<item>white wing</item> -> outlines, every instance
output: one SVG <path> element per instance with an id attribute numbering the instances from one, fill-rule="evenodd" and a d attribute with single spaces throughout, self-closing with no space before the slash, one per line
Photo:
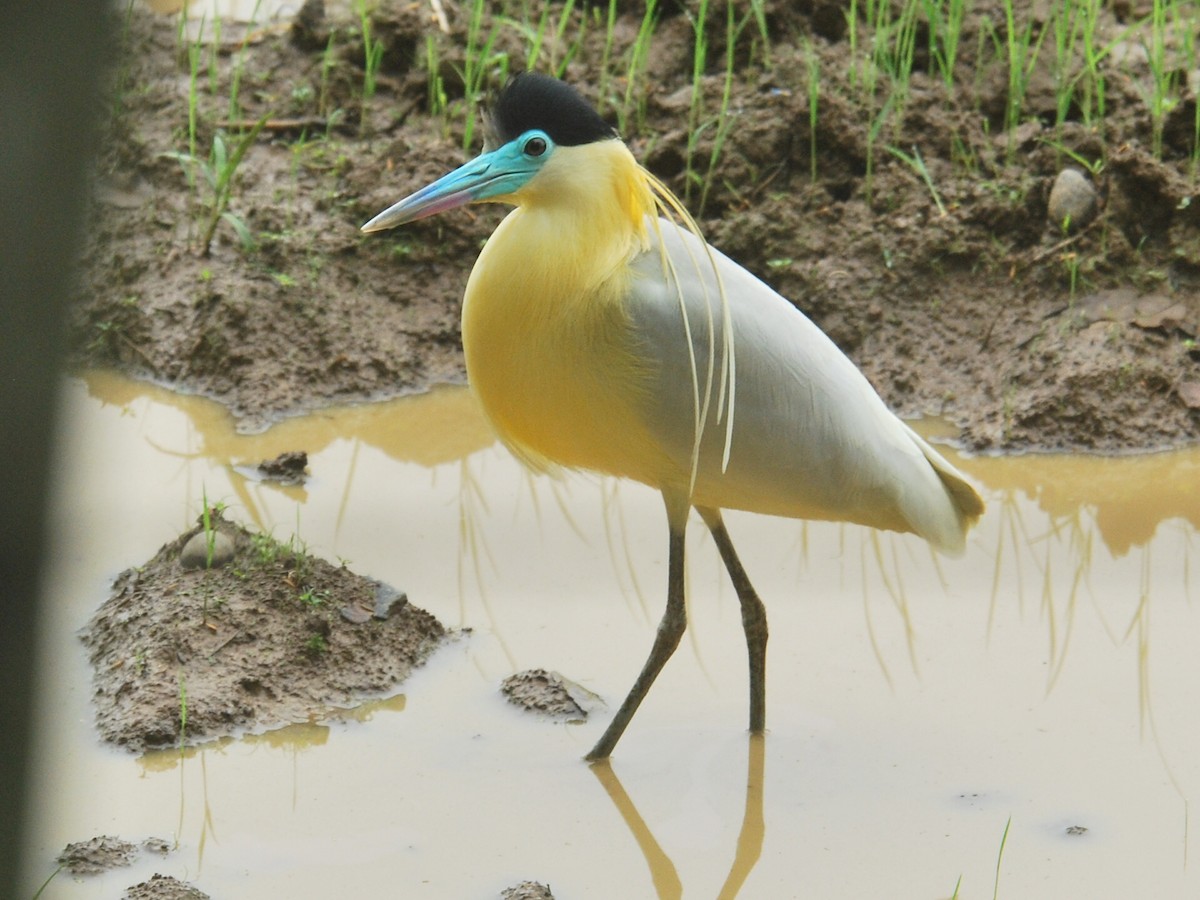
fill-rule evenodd
<path id="1" fill-rule="evenodd" d="M 960 473 L 891 412 L 858 369 L 819 328 L 781 296 L 731 260 L 676 225 L 660 219 L 651 248 L 633 262 L 628 306 L 640 356 L 653 361 L 652 386 L 642 402 L 646 425 L 679 466 L 684 478 L 690 477 L 695 441 L 693 358 L 688 352 L 683 313 L 686 309 L 701 393 L 709 386 L 709 405 L 692 495 L 693 505 L 740 509 L 791 517 L 847 520 L 886 529 L 915 532 L 947 552 L 961 551 L 967 526 L 982 512 L 982 501 Z M 723 327 L 718 273 L 728 300 L 735 348 L 733 404 L 726 403 L 723 416 L 733 415 L 728 465 L 724 466 L 727 420 L 719 420 Z M 674 274 L 664 274 L 664 249 Z M 707 377 L 710 359 L 714 364 L 712 380 Z"/>

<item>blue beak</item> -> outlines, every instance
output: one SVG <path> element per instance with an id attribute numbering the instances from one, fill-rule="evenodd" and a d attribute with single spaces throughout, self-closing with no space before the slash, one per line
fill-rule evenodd
<path id="1" fill-rule="evenodd" d="M 407 197 L 377 215 L 361 227 L 362 232 L 377 232 L 430 216 L 470 203 L 504 197 L 518 190 L 536 174 L 543 160 L 527 158 L 522 152 L 517 141 L 513 141 L 493 151 L 483 154 Z"/>

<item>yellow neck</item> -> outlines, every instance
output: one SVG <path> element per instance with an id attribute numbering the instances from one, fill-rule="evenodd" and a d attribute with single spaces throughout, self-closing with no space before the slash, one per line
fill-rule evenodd
<path id="1" fill-rule="evenodd" d="M 537 466 L 548 462 L 652 480 L 658 455 L 638 419 L 637 405 L 646 374 L 630 343 L 626 304 L 628 262 L 646 247 L 646 217 L 654 212 L 654 201 L 644 174 L 623 144 L 615 140 L 578 147 L 559 147 L 540 173 L 511 200 L 519 204 L 490 238 L 472 272 L 463 304 L 463 340 L 469 379 L 483 407 L 503 440 L 519 455 Z"/>

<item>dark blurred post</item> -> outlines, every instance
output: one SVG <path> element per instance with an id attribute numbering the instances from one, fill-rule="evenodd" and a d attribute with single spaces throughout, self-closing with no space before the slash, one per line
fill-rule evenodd
<path id="1" fill-rule="evenodd" d="M 23 790 L 26 780 L 40 566 L 43 561 L 46 493 L 70 271 L 79 247 L 86 192 L 86 164 L 95 140 L 95 120 L 102 108 L 100 61 L 108 46 L 105 7 L 101 0 L 21 0 L 0 3 L 0 897 L 15 897 L 23 839 Z"/>

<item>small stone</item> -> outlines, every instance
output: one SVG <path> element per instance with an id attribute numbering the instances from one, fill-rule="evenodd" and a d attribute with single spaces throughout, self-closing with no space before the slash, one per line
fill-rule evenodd
<path id="1" fill-rule="evenodd" d="M 359 625 L 363 624 L 370 620 L 373 616 L 372 610 L 367 609 L 357 603 L 352 603 L 344 606 L 339 610 L 340 614 L 344 619 L 352 624 Z"/>
<path id="2" fill-rule="evenodd" d="M 399 591 L 382 582 L 376 582 L 374 617 L 381 620 L 386 620 L 405 606 L 409 602 L 406 593 Z"/>
<path id="3" fill-rule="evenodd" d="M 234 545 L 231 539 L 221 531 L 212 532 L 212 547 L 211 566 L 209 566 L 209 533 L 201 530 L 186 542 L 180 553 L 180 566 L 185 569 L 193 569 L 210 567 L 215 568 L 223 567 L 234 558 Z"/>
<path id="4" fill-rule="evenodd" d="M 1195 410 L 1200 410 L 1200 382 L 1183 382 L 1178 385 L 1177 392 L 1180 398 L 1188 409 Z"/>
<path id="5" fill-rule="evenodd" d="M 1098 203 L 1098 196 L 1095 188 L 1089 179 L 1077 169 L 1069 168 L 1061 171 L 1056 178 L 1051 190 L 1048 202 L 1048 216 L 1054 226 L 1068 231 L 1076 231 L 1090 223 L 1096 214 Z"/>

